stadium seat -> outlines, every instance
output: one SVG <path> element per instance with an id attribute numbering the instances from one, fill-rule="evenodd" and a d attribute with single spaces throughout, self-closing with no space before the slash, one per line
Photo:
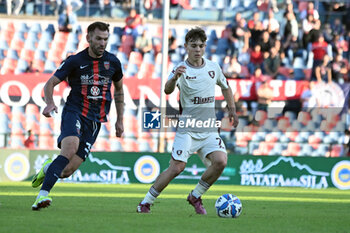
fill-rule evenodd
<path id="1" fill-rule="evenodd" d="M 53 149 L 55 144 L 53 136 L 49 135 L 39 135 L 38 140 L 38 148 L 41 149 Z"/>
<path id="2" fill-rule="evenodd" d="M 110 139 L 110 150 L 113 151 L 123 151 L 122 143 L 122 139 L 118 138 L 114 138 Z"/>
<path id="3" fill-rule="evenodd" d="M 24 148 L 25 146 L 24 147 L 24 142 L 25 140 L 24 135 L 11 135 L 10 140 L 10 147 L 16 149 Z"/>
<path id="4" fill-rule="evenodd" d="M 131 63 L 136 64 L 139 68 L 141 64 L 143 59 L 142 54 L 140 52 L 132 51 L 129 56 L 129 64 Z"/>
<path id="5" fill-rule="evenodd" d="M 330 157 L 341 157 L 342 155 L 343 150 L 343 146 L 341 145 L 332 145 L 330 153 Z"/>
<path id="6" fill-rule="evenodd" d="M 17 51 L 17 53 L 20 53 L 21 49 L 22 50 L 24 46 L 24 41 L 23 41 L 19 39 L 13 39 L 10 44 L 10 48 L 14 50 L 15 51 Z"/>
<path id="7" fill-rule="evenodd" d="M 299 153 L 300 149 L 300 145 L 299 143 L 291 142 L 289 143 L 288 144 L 287 149 L 283 151 L 282 150 L 282 155 L 285 156 L 297 156 Z"/>
<path id="8" fill-rule="evenodd" d="M 36 22 L 32 24 L 29 29 L 29 32 L 41 33 L 42 31 L 41 24 Z"/>
<path id="9" fill-rule="evenodd" d="M 52 36 L 55 32 L 56 31 L 54 25 L 50 23 L 49 25 L 48 23 L 47 29 L 46 27 L 45 32 L 47 32 L 51 33 Z M 44 35 L 44 32 L 43 33 Z"/>
<path id="10" fill-rule="evenodd" d="M 35 71 L 41 73 L 43 73 L 45 64 L 44 60 L 39 60 L 35 59 L 33 60 L 32 69 Z"/>
<path id="11" fill-rule="evenodd" d="M 28 62 L 32 61 L 34 58 L 34 56 L 35 52 L 31 50 L 26 49 L 22 49 L 20 55 L 20 59 L 24 60 Z"/>
<path id="12" fill-rule="evenodd" d="M 124 151 L 129 152 L 139 152 L 139 146 L 136 139 L 132 138 L 124 138 L 123 149 Z"/>
<path id="13" fill-rule="evenodd" d="M 35 39 L 31 40 L 27 38 L 24 44 L 24 48 L 27 49 L 34 51 L 36 50 L 38 40 Z"/>
<path id="14" fill-rule="evenodd" d="M 201 7 L 201 5 L 200 0 L 191 0 L 190 3 L 191 7 L 194 9 L 200 9 Z"/>
<path id="15" fill-rule="evenodd" d="M 19 58 L 18 52 L 16 50 L 12 49 L 8 49 L 7 54 L 7 58 L 9 59 L 18 60 Z"/>
<path id="16" fill-rule="evenodd" d="M 98 137 L 94 145 L 93 149 L 97 151 L 111 151 L 110 144 L 108 138 Z"/>
<path id="17" fill-rule="evenodd" d="M 155 62 L 155 58 L 153 54 L 154 53 L 145 53 L 143 57 L 143 63 L 148 64 L 153 64 L 154 66 Z"/>
<path id="18" fill-rule="evenodd" d="M 124 53 L 125 53 L 128 57 L 132 50 L 133 45 L 134 47 L 134 37 L 133 39 L 132 35 L 123 35 L 121 39 L 122 42 L 120 46 L 119 50 Z"/>
<path id="19" fill-rule="evenodd" d="M 137 65 L 138 64 L 130 63 L 129 63 L 126 70 L 125 74 L 127 77 L 131 77 L 136 75 L 138 73 L 139 69 Z"/>
<path id="20" fill-rule="evenodd" d="M 151 78 L 155 68 L 156 67 L 152 64 L 148 64 L 142 63 L 139 71 L 137 75 L 138 79 L 144 79 Z"/>
<path id="21" fill-rule="evenodd" d="M 0 49 L 2 50 L 6 50 L 6 52 L 9 48 L 9 42 L 5 41 L 7 40 L 1 39 L 0 40 Z"/>
<path id="22" fill-rule="evenodd" d="M 43 73 L 53 73 L 57 68 L 56 63 L 55 61 L 47 60 L 46 61 L 44 66 L 44 70 Z"/>
<path id="23" fill-rule="evenodd" d="M 0 74 L 4 75 L 5 74 L 13 74 L 17 66 L 17 60 L 13 59 L 5 58 L 3 62 L 3 66 L 1 68 Z"/>
<path id="24" fill-rule="evenodd" d="M 28 61 L 21 59 L 19 59 L 17 65 L 17 66 L 15 70 L 15 74 L 19 74 L 24 73 L 28 70 L 29 66 Z"/>
<path id="25" fill-rule="evenodd" d="M 48 52 L 50 49 L 50 43 L 52 43 L 44 40 L 40 40 L 37 46 L 37 50 L 35 51 L 43 51 Z"/>

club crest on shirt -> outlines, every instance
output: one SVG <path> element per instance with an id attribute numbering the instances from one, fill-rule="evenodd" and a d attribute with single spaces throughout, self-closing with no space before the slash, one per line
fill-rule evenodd
<path id="1" fill-rule="evenodd" d="M 209 71 L 208 73 L 211 78 L 213 79 L 215 76 L 215 71 Z"/>
<path id="2" fill-rule="evenodd" d="M 182 154 L 182 150 L 178 150 L 176 151 L 177 155 L 181 155 Z"/>
<path id="3" fill-rule="evenodd" d="M 105 61 L 104 64 L 105 69 L 108 70 L 110 67 L 110 62 L 109 61 Z"/>

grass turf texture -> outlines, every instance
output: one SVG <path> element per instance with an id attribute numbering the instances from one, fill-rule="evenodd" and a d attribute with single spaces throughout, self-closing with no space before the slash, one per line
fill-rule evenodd
<path id="1" fill-rule="evenodd" d="M 186 198 L 190 190 L 194 188 L 194 185 L 182 185 L 170 184 L 159 197 L 151 208 L 151 214 L 136 214 L 136 207 L 151 185 L 134 184 L 130 185 L 87 184 L 77 184 L 57 183 L 52 192 L 53 201 L 51 207 L 37 211 L 32 211 L 31 207 L 39 189 L 33 189 L 28 181 L 18 183 L 0 183 L 0 233 L 25 233 L 29 232 L 38 233 L 43 232 L 47 233 L 112 232 L 192 232 L 208 232 L 213 233 L 230 232 L 249 233 L 247 232 L 272 233 L 278 232 L 285 233 L 317 232 L 340 233 L 350 232 L 350 190 L 344 191 L 333 189 L 318 190 L 295 188 L 274 188 L 220 185 L 214 185 L 203 197 L 203 202 L 209 215 L 204 216 L 196 215 L 192 206 L 187 203 Z M 238 196 L 243 204 L 243 211 L 240 217 L 236 219 L 224 219 L 217 216 L 215 211 L 214 204 L 217 198 L 224 193 L 232 193 Z"/>

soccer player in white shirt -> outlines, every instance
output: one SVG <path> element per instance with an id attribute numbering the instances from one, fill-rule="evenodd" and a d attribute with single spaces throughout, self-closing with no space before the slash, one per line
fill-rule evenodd
<path id="1" fill-rule="evenodd" d="M 171 94 L 177 85 L 180 91 L 180 113 L 179 122 L 183 121 L 183 126 L 179 123 L 174 141 L 172 155 L 168 169 L 160 174 L 144 198 L 137 207 L 137 212 L 142 213 L 150 213 L 150 207 L 163 189 L 178 175 L 184 170 L 188 159 L 193 153 L 197 152 L 199 156 L 207 167 L 200 180 L 193 191 L 189 194 L 187 200 L 195 209 L 196 213 L 201 214 L 206 214 L 201 197 L 220 176 L 227 163 L 227 152 L 223 141 L 220 137 L 215 123 L 215 84 L 219 85 L 226 101 L 230 119 L 235 128 L 238 124 L 238 118 L 236 113 L 234 99 L 232 91 L 227 82 L 219 65 L 202 57 L 205 51 L 207 37 L 204 30 L 197 27 L 189 31 L 186 35 L 184 45 L 188 55 L 187 59 L 176 66 L 170 75 L 165 87 L 165 94 Z"/>

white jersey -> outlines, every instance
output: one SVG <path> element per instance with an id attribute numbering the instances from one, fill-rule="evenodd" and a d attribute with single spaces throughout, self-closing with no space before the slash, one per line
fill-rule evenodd
<path id="1" fill-rule="evenodd" d="M 226 78 L 218 64 L 207 59 L 203 58 L 203 65 L 199 67 L 195 67 L 188 63 L 187 60 L 178 64 L 173 70 L 169 76 L 169 79 L 173 78 L 177 67 L 182 66 L 186 66 L 186 72 L 177 80 L 176 84 L 180 91 L 180 113 L 179 122 L 182 120 L 190 124 L 184 126 L 190 134 L 197 133 L 213 131 L 213 123 L 216 124 L 215 107 L 215 84 L 219 85 L 223 89 L 227 89 L 228 85 Z M 196 125 L 197 123 L 191 120 L 206 122 L 210 125 L 211 130 L 207 131 L 206 127 L 201 127 L 203 124 Z M 178 124 L 178 132 L 180 128 Z"/>

